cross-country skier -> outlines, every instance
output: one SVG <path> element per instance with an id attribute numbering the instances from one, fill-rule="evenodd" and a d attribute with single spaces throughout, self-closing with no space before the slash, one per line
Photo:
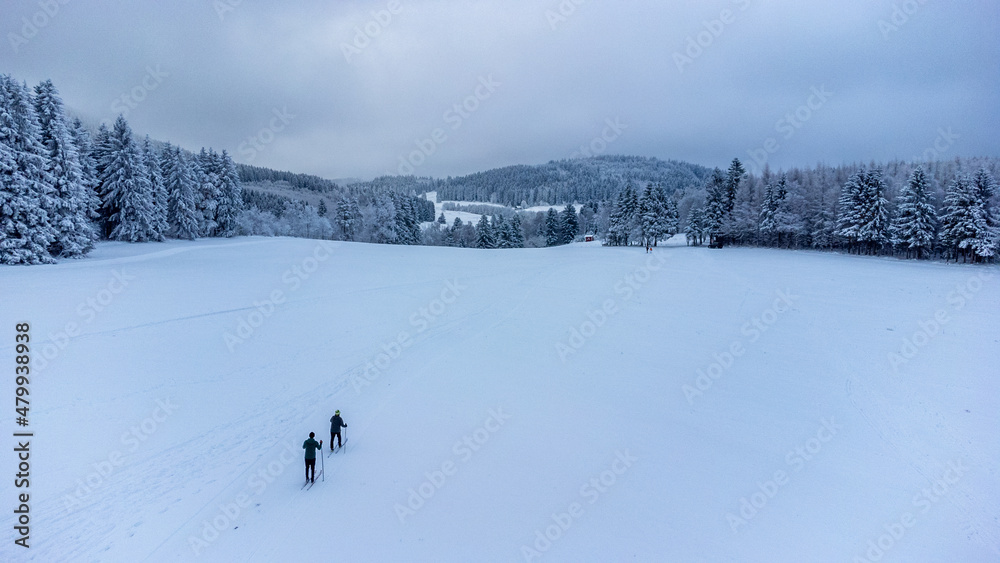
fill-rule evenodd
<path id="1" fill-rule="evenodd" d="M 303 449 L 305 449 L 305 464 L 306 480 L 308 481 L 315 482 L 315 470 L 316 454 L 317 450 L 322 450 L 322 441 L 317 442 L 314 438 L 316 433 L 310 431 L 309 438 L 303 444 Z M 310 479 L 310 469 L 312 469 L 312 476 Z"/>
<path id="2" fill-rule="evenodd" d="M 331 424 L 331 452 L 334 448 L 334 439 L 336 438 L 338 445 L 337 447 L 342 447 L 341 436 L 341 427 L 346 428 L 347 424 L 343 420 L 340 415 L 340 410 L 336 410 L 334 416 L 330 418 Z"/>

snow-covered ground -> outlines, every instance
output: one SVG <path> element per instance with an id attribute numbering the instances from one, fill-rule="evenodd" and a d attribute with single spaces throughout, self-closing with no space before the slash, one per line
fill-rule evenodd
<path id="1" fill-rule="evenodd" d="M 853 561 L 997 561 L 1000 556 L 1000 394 L 996 356 L 1000 341 L 998 269 L 765 249 L 658 248 L 655 252 L 581 244 L 545 249 L 493 250 L 368 245 L 289 239 L 246 238 L 153 244 L 101 244 L 91 257 L 50 267 L 0 267 L 3 385 L 2 520 L 8 538 L 0 547 L 2 561 Z M 17 322 L 31 323 L 33 377 L 30 383 L 30 550 L 14 545 L 15 474 L 14 337 Z M 326 480 L 303 492 L 302 443 L 310 430 L 328 442 L 328 419 L 339 408 L 349 426 L 347 451 L 324 459 Z"/>
<path id="2" fill-rule="evenodd" d="M 455 218 L 459 218 L 465 223 L 477 224 L 482 215 L 463 211 L 447 210 L 443 209 L 445 201 L 437 201 L 437 192 L 428 192 L 424 195 L 427 200 L 435 203 L 435 219 L 443 212 L 448 226 L 453 225 Z M 507 207 L 499 204 L 477 202 L 463 201 L 447 201 L 447 203 L 454 203 L 458 205 L 489 205 L 502 209 Z M 433 223 L 425 222 L 421 224 L 425 228 Z"/>

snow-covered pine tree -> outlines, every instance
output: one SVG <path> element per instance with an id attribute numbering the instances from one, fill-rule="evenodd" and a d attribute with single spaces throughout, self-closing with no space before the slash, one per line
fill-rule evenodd
<path id="1" fill-rule="evenodd" d="M 735 206 L 736 199 L 742 179 L 744 178 L 746 172 L 742 164 L 738 158 L 734 158 L 727 172 L 726 180 L 725 207 L 727 213 L 731 213 Z"/>
<path id="2" fill-rule="evenodd" d="M 107 220 L 107 237 L 112 240 L 132 242 L 146 242 L 155 236 L 155 215 L 153 189 L 140 151 L 133 137 L 132 131 L 123 116 L 119 116 L 110 134 L 109 149 L 101 168 L 100 187 L 103 213 Z"/>
<path id="3" fill-rule="evenodd" d="M 462 239 L 461 235 L 464 225 L 462 221 L 459 217 L 456 217 L 449 231 L 447 239 L 452 246 L 464 246 L 464 242 Z"/>
<path id="4" fill-rule="evenodd" d="M 481 215 L 478 223 L 476 227 L 476 248 L 485 249 L 491 249 L 496 248 L 497 242 L 493 229 L 486 215 Z"/>
<path id="5" fill-rule="evenodd" d="M 354 241 L 356 234 L 360 229 L 359 221 L 360 223 L 361 214 L 357 200 L 345 196 L 337 203 L 336 222 L 344 241 Z"/>
<path id="6" fill-rule="evenodd" d="M 669 236 L 673 236 L 679 232 L 679 213 L 677 204 L 673 197 L 667 195 L 662 185 L 657 184 L 654 189 L 654 193 L 663 211 L 662 225 L 663 229 L 662 234 Z"/>
<path id="7" fill-rule="evenodd" d="M 783 173 L 777 183 L 766 187 L 764 198 L 761 207 L 761 234 L 769 245 L 783 247 L 790 247 L 794 245 L 794 238 L 800 232 L 801 218 L 792 210 L 788 194 L 787 176 Z"/>
<path id="8" fill-rule="evenodd" d="M 836 228 L 833 211 L 830 205 L 834 200 L 828 196 L 827 190 L 822 184 L 817 189 L 810 194 L 812 198 L 807 204 L 808 211 L 804 223 L 804 228 L 808 229 L 810 245 L 815 248 L 830 248 L 835 241 L 834 232 Z"/>
<path id="9" fill-rule="evenodd" d="M 720 169 L 715 168 L 706 185 L 707 198 L 705 208 L 705 227 L 710 245 L 722 244 L 722 229 L 729 213 L 728 182 Z"/>
<path id="10" fill-rule="evenodd" d="M 640 237 L 639 208 L 638 203 L 639 199 L 637 191 L 630 183 L 626 185 L 624 201 L 623 216 L 623 226 L 625 237 L 624 245 L 628 245 L 630 240 L 634 240 Z"/>
<path id="11" fill-rule="evenodd" d="M 398 237 L 395 228 L 396 209 L 392 199 L 388 193 L 380 192 L 375 196 L 373 204 L 374 208 L 374 213 L 373 222 L 371 226 L 372 232 L 371 241 L 380 244 L 394 244 Z"/>
<path id="12" fill-rule="evenodd" d="M 328 214 L 328 210 L 325 198 L 321 198 L 317 213 L 320 217 L 324 217 Z"/>
<path id="13" fill-rule="evenodd" d="M 704 207 L 699 206 L 691 209 L 688 215 L 687 222 L 685 228 L 685 232 L 688 243 L 697 246 L 702 244 L 706 235 L 707 226 L 706 228 L 707 219 Z"/>
<path id="14" fill-rule="evenodd" d="M 560 216 L 560 244 L 568 244 L 574 241 L 579 232 L 579 223 L 577 213 L 574 206 L 571 203 L 566 205 Z"/>
<path id="15" fill-rule="evenodd" d="M 798 243 L 798 237 L 807 231 L 805 227 L 806 221 L 800 211 L 804 206 L 804 200 L 797 190 L 793 192 L 789 188 L 786 175 L 782 174 L 775 188 L 776 203 L 775 218 L 778 245 L 787 248 L 795 247 Z"/>
<path id="16" fill-rule="evenodd" d="M 221 154 L 216 156 L 216 160 L 219 188 L 218 204 L 216 208 L 217 236 L 230 237 L 236 235 L 236 221 L 239 214 L 243 209 L 242 188 L 236 166 L 227 151 L 223 150 Z M 321 200 L 319 216 L 323 217 L 326 213 L 325 201 Z"/>
<path id="17" fill-rule="evenodd" d="M 881 169 L 872 169 L 864 177 L 861 198 L 862 203 L 859 227 L 857 231 L 857 241 L 865 246 L 868 254 L 877 254 L 889 241 L 889 223 L 888 202 L 884 196 L 885 188 Z"/>
<path id="18" fill-rule="evenodd" d="M 524 248 L 525 243 L 522 224 L 519 216 L 516 212 L 508 222 L 508 226 L 510 243 L 510 248 Z"/>
<path id="19" fill-rule="evenodd" d="M 420 206 L 419 199 L 412 195 L 410 196 L 404 196 L 406 203 L 406 225 L 409 231 L 409 238 L 412 244 L 419 244 L 423 241 L 420 216 Z"/>
<path id="20" fill-rule="evenodd" d="M 169 231 L 168 214 L 169 200 L 160 165 L 160 161 L 153 148 L 148 134 L 144 139 L 142 146 L 142 153 L 143 163 L 147 171 L 151 189 L 153 214 L 152 223 L 152 231 L 149 238 L 154 241 L 163 241 Z"/>
<path id="21" fill-rule="evenodd" d="M 75 119 L 69 129 L 78 154 L 78 158 L 81 165 L 81 183 L 84 189 L 81 196 L 85 203 L 88 218 L 91 222 L 92 233 L 96 239 L 99 235 L 99 230 L 94 222 L 99 218 L 100 200 L 97 190 L 98 186 L 97 167 L 93 152 L 93 144 L 90 134 L 79 119 Z"/>
<path id="22" fill-rule="evenodd" d="M 198 237 L 199 223 L 198 212 L 196 208 L 196 194 L 197 186 L 191 166 L 186 157 L 179 147 L 174 147 L 168 144 L 164 149 L 161 159 L 161 167 L 164 177 L 164 186 L 167 193 L 168 207 L 167 211 L 168 235 L 182 239 L 193 240 Z"/>
<path id="23" fill-rule="evenodd" d="M 655 245 L 664 232 L 663 218 L 665 211 L 662 207 L 662 203 L 655 193 L 653 183 L 648 183 L 640 196 L 638 204 L 638 218 L 640 225 L 641 241 L 644 246 L 650 246 Z"/>
<path id="24" fill-rule="evenodd" d="M 546 214 L 545 225 L 545 236 L 546 246 L 555 246 L 560 244 L 562 239 L 561 232 L 561 227 L 558 214 L 554 208 L 550 208 Z"/>
<path id="25" fill-rule="evenodd" d="M 420 224 L 418 212 L 418 206 L 414 197 L 404 195 L 400 195 L 397 214 L 397 217 L 402 219 L 401 229 L 399 231 L 400 243 L 412 245 L 420 244 L 422 241 L 422 232 L 420 228 Z"/>
<path id="26" fill-rule="evenodd" d="M 454 233 L 454 230 L 446 225 L 443 225 L 440 230 L 443 236 L 442 239 L 442 245 L 447 246 L 456 246 L 456 241 Z"/>
<path id="27" fill-rule="evenodd" d="M 46 170 L 47 166 L 36 117 L 30 101 L 26 97 L 26 89 L 6 75 L 0 75 L 0 264 L 38 264 L 55 262 L 48 249 L 57 238 L 55 229 L 49 220 L 48 208 L 52 208 L 51 177 Z"/>
<path id="28" fill-rule="evenodd" d="M 864 204 L 863 195 L 866 172 L 862 169 L 851 176 L 842 188 L 838 203 L 836 236 L 841 237 L 849 252 L 855 249 L 858 241 L 859 233 L 862 222 L 862 216 Z"/>
<path id="29" fill-rule="evenodd" d="M 217 163 L 214 153 L 208 151 L 203 147 L 200 152 L 193 160 L 193 169 L 198 187 L 196 191 L 196 206 L 199 213 L 199 236 L 208 237 L 215 236 L 218 229 L 218 224 L 216 220 L 216 215 L 221 191 L 219 187 L 220 182 Z"/>
<path id="30" fill-rule="evenodd" d="M 98 128 L 97 132 L 92 141 L 91 149 L 92 149 L 91 155 L 95 164 L 95 177 L 99 180 L 103 172 L 104 163 L 106 162 L 107 156 L 111 151 L 111 131 L 105 123 L 101 123 Z"/>
<path id="31" fill-rule="evenodd" d="M 727 219 L 724 223 L 724 232 L 726 239 L 736 244 L 756 244 L 759 234 L 758 230 L 759 216 L 759 204 L 755 202 L 755 191 L 753 182 L 742 182 L 742 173 L 734 178 L 730 177 L 726 180 L 736 186 L 734 203 Z"/>
<path id="32" fill-rule="evenodd" d="M 496 248 L 504 249 L 511 248 L 511 234 L 508 223 L 502 215 L 498 215 L 494 214 L 491 221 L 496 240 Z"/>
<path id="33" fill-rule="evenodd" d="M 775 198 L 775 186 L 769 183 L 764 187 L 764 195 L 759 216 L 759 223 L 760 243 L 766 246 L 773 246 L 776 238 L 777 226 L 775 220 L 775 215 L 777 208 L 777 204 Z"/>
<path id="34" fill-rule="evenodd" d="M 393 242 L 396 244 L 410 245 L 415 243 L 411 240 L 410 219 L 411 211 L 408 200 L 403 196 L 390 191 L 389 195 L 392 199 L 395 208 L 394 225 L 394 230 L 396 234 L 396 238 Z"/>
<path id="35" fill-rule="evenodd" d="M 476 226 L 471 221 L 463 224 L 460 232 L 456 234 L 456 239 L 461 247 L 466 248 L 473 248 L 476 246 L 477 234 Z"/>
<path id="36" fill-rule="evenodd" d="M 977 207 L 976 228 L 976 236 L 972 248 L 978 260 L 991 260 L 997 255 L 999 233 L 996 218 L 996 212 L 992 207 L 992 202 L 995 195 L 995 181 L 985 168 L 980 168 L 972 179 L 972 188 L 975 194 Z"/>
<path id="37" fill-rule="evenodd" d="M 97 131 L 92 140 L 90 155 L 94 163 L 95 174 L 94 179 L 94 194 L 97 202 L 96 207 L 97 217 L 95 221 L 99 238 L 107 239 L 112 227 L 109 224 L 109 218 L 103 202 L 101 179 L 104 173 L 104 168 L 109 159 L 112 148 L 111 130 L 106 123 L 102 122 L 98 127 Z"/>
<path id="38" fill-rule="evenodd" d="M 606 243 L 614 246 L 623 245 L 627 246 L 635 236 L 641 236 L 641 231 L 639 217 L 639 199 L 631 184 L 627 184 L 625 188 L 619 192 L 614 206 L 610 214 Z"/>
<path id="39" fill-rule="evenodd" d="M 56 238 L 49 250 L 54 256 L 74 258 L 84 256 L 93 248 L 96 232 L 92 219 L 91 199 L 88 186 L 84 180 L 78 150 L 66 121 L 62 101 L 51 81 L 47 80 L 35 87 L 34 107 L 39 121 L 40 138 L 47 154 L 47 169 L 53 180 L 54 209 L 49 217 L 56 232 Z"/>
<path id="40" fill-rule="evenodd" d="M 447 224 L 443 211 L 442 211 L 436 221 L 438 225 L 442 225 L 446 226 Z"/>
<path id="41" fill-rule="evenodd" d="M 111 149 L 111 132 L 105 123 L 101 123 L 91 145 L 90 155 L 94 163 L 94 194 L 97 201 L 96 209 L 97 213 L 96 223 L 98 228 L 98 236 L 106 239 L 111 230 L 108 221 L 108 216 L 103 204 L 103 200 L 101 192 L 101 179 L 104 173 L 104 166 L 108 162 Z"/>
<path id="42" fill-rule="evenodd" d="M 934 240 L 936 219 L 934 206 L 932 202 L 929 184 L 923 168 L 919 166 L 912 171 L 908 181 L 902 188 L 897 199 L 897 205 L 892 230 L 892 242 L 895 247 L 905 252 L 907 259 L 912 255 L 919 259 L 932 249 Z"/>
<path id="43" fill-rule="evenodd" d="M 623 208 L 624 192 L 619 192 L 615 202 L 608 215 L 608 226 L 605 238 L 605 244 L 615 246 L 622 244 L 624 227 L 623 224 Z"/>
<path id="44" fill-rule="evenodd" d="M 941 227 L 940 240 L 948 256 L 952 256 L 957 260 L 960 255 L 964 262 L 972 256 L 978 233 L 977 224 L 980 220 L 980 212 L 977 195 L 971 178 L 964 174 L 959 174 L 952 182 L 947 189 L 944 201 L 944 206 L 940 219 Z"/>
<path id="45" fill-rule="evenodd" d="M 991 222 L 995 215 L 995 211 L 992 207 L 993 198 L 996 196 L 996 181 L 988 171 L 982 166 L 972 178 L 973 188 L 978 199 L 990 213 Z"/>

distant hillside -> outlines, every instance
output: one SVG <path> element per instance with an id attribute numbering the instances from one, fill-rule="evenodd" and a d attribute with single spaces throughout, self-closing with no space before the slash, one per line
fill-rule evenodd
<path id="1" fill-rule="evenodd" d="M 590 158 L 554 161 L 541 165 L 516 165 L 475 173 L 465 176 L 442 179 L 411 176 L 387 176 L 368 181 L 353 183 L 346 187 L 351 190 L 375 189 L 416 195 L 437 190 L 439 202 L 448 200 L 490 202 L 516 207 L 523 204 L 527 206 L 610 200 L 628 183 L 638 188 L 650 182 L 662 184 L 668 192 L 703 185 L 711 170 L 689 163 L 631 156 L 602 156 Z"/>
<path id="2" fill-rule="evenodd" d="M 320 192 L 329 192 L 338 190 L 339 186 L 332 181 L 312 175 L 273 170 L 266 168 L 242 164 L 238 164 L 237 168 L 241 182 L 246 183 L 261 183 L 272 182 L 276 183 L 283 182 L 290 188 Z"/>
<path id="3" fill-rule="evenodd" d="M 348 186 L 350 190 L 364 191 L 362 190 L 387 191 L 407 195 L 420 195 L 429 191 L 434 191 L 441 181 L 428 177 L 404 176 L 382 176 L 369 181 L 359 181 Z"/>
<path id="4" fill-rule="evenodd" d="M 237 168 L 245 194 L 245 202 L 261 209 L 267 209 L 280 216 L 287 204 L 293 201 L 301 201 L 307 203 L 318 210 L 321 200 L 325 199 L 327 207 L 341 198 L 342 188 L 332 181 L 312 175 L 289 172 L 242 164 L 238 164 Z"/>
<path id="5" fill-rule="evenodd" d="M 668 193 L 681 189 L 702 185 L 710 172 L 707 168 L 689 163 L 631 156 L 601 156 L 583 159 L 552 161 L 546 164 L 533 166 L 523 165 L 505 167 L 435 182 L 439 200 L 455 200 L 493 202 L 513 206 L 525 204 L 529 206 L 570 202 L 603 201 L 611 200 L 623 186 L 629 183 L 638 188 L 650 182 L 662 184 Z"/>
<path id="6" fill-rule="evenodd" d="M 436 180 L 429 178 L 421 178 L 410 176 L 387 176 L 368 181 L 354 179 L 340 183 L 312 175 L 280 171 L 261 167 L 239 164 L 238 169 L 241 181 L 245 188 L 274 194 L 287 199 L 305 201 L 315 206 L 322 199 L 326 199 L 328 203 L 338 201 L 344 196 L 363 198 L 378 192 L 390 192 L 405 195 L 420 195 L 428 191 L 433 191 Z"/>
<path id="7" fill-rule="evenodd" d="M 303 201 L 316 208 L 320 205 L 321 200 L 326 200 L 327 207 L 341 199 L 337 192 L 320 192 L 296 187 L 285 181 L 243 181 L 242 186 L 245 192 L 254 191 L 273 195 L 288 201 Z"/>

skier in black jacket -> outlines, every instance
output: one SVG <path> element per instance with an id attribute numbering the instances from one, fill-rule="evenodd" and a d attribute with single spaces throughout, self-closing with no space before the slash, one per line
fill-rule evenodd
<path id="1" fill-rule="evenodd" d="M 303 444 L 303 449 L 305 449 L 305 460 L 306 482 L 315 482 L 315 471 L 316 453 L 318 449 L 321 455 L 322 441 L 317 442 L 315 439 L 315 432 L 310 432 L 309 437 Z M 310 471 L 311 470 L 312 475 L 310 478 Z"/>
<path id="2" fill-rule="evenodd" d="M 342 447 L 341 434 L 341 427 L 346 428 L 347 424 L 343 420 L 340 415 L 340 411 L 336 409 L 335 415 L 330 419 L 331 423 L 331 450 L 334 450 L 334 438 L 336 438 L 338 444 L 337 447 Z"/>

